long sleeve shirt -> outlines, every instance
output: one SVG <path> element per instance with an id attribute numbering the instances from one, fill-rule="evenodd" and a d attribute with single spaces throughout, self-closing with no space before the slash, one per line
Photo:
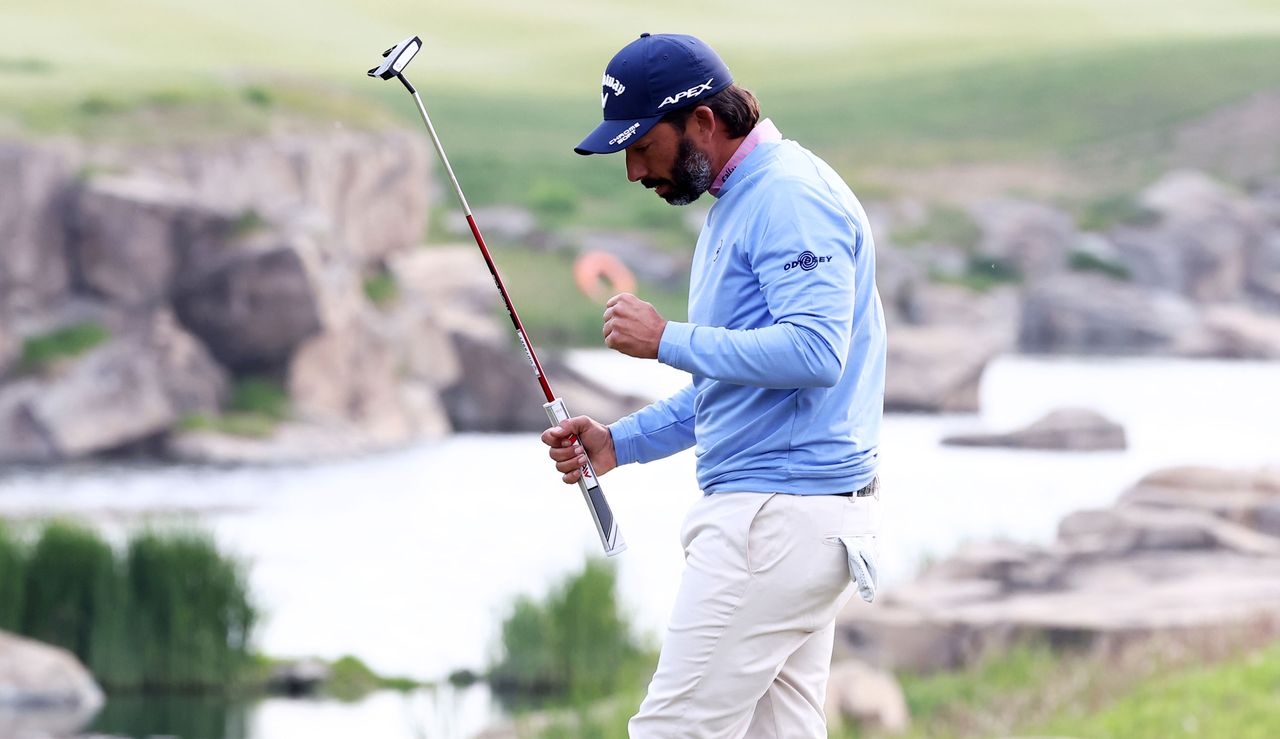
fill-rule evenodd
<path id="1" fill-rule="evenodd" d="M 875 250 L 865 211 L 845 183 L 828 165 L 795 142 L 778 138 L 757 143 L 724 180 L 697 242 L 691 272 L 688 322 L 668 322 L 660 341 L 658 361 L 691 373 L 693 382 L 678 393 L 619 420 L 610 427 L 619 464 L 654 460 L 695 446 L 698 483 L 704 492 L 779 492 L 797 494 L 826 494 L 856 490 L 876 476 L 884 389 L 885 332 L 882 308 L 875 284 Z"/>

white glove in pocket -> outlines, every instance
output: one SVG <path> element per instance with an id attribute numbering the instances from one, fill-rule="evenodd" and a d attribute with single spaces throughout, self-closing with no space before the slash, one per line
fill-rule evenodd
<path id="1" fill-rule="evenodd" d="M 878 556 L 878 543 L 876 534 L 861 534 L 857 535 L 844 535 L 836 537 L 846 549 L 850 578 L 857 586 L 859 596 L 867 603 L 873 602 L 878 586 L 877 562 Z"/>

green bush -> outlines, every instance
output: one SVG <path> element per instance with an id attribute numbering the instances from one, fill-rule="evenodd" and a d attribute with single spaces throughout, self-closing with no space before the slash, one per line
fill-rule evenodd
<path id="1" fill-rule="evenodd" d="M 257 615 L 248 598 L 248 585 L 239 565 L 221 555 L 208 535 L 187 531 L 164 534 L 148 531 L 134 537 L 128 545 L 125 566 L 127 573 L 127 599 L 131 606 L 130 627 L 135 638 L 143 685 L 185 688 L 230 684 L 249 663 L 249 640 Z"/>
<path id="2" fill-rule="evenodd" d="M 133 536 L 121 556 L 94 531 L 74 523 L 47 523 L 31 547 L 0 527 L 0 627 L 71 650 L 105 686 L 116 689 L 159 688 L 194 690 L 235 686 L 250 665 L 249 644 L 258 613 L 249 599 L 247 580 L 240 565 L 220 554 L 209 537 L 196 532 L 146 532 Z"/>
<path id="3" fill-rule="evenodd" d="M 538 179 L 530 188 L 528 199 L 529 205 L 546 225 L 556 225 L 564 222 L 578 212 L 581 195 L 574 185 L 564 180 Z"/>
<path id="4" fill-rule="evenodd" d="M 502 658 L 490 668 L 490 682 L 499 692 L 526 696 L 535 695 L 579 702 L 601 697 L 639 682 L 635 679 L 647 664 L 647 658 L 620 609 L 616 592 L 616 574 L 611 566 L 600 560 L 589 560 L 582 572 L 571 576 L 551 592 L 541 604 L 525 596 L 516 600 L 511 614 L 502 625 Z"/>
<path id="5" fill-rule="evenodd" d="M 23 552 L 18 542 L 3 521 L 0 521 L 0 630 L 12 631 L 20 628 L 22 621 L 25 585 L 22 574 L 25 569 Z"/>
<path id="6" fill-rule="evenodd" d="M 106 635 L 115 617 L 118 575 L 115 557 L 110 547 L 94 532 L 76 524 L 58 521 L 47 525 L 31 551 L 24 569 L 24 588 L 23 633 L 35 639 L 65 647 L 88 663 L 96 639 Z"/>
<path id="7" fill-rule="evenodd" d="M 29 369 L 41 369 L 60 359 L 78 356 L 97 346 L 110 337 L 110 332 L 103 326 L 95 322 L 81 322 L 44 334 L 27 338 L 23 345 L 21 363 Z"/>
<path id="8" fill-rule="evenodd" d="M 289 398 L 282 384 L 272 379 L 259 377 L 238 378 L 233 387 L 229 407 L 234 412 L 256 414 L 278 421 L 287 419 L 290 412 Z"/>
<path id="9" fill-rule="evenodd" d="M 388 305 L 395 301 L 400 296 L 399 287 L 393 275 L 385 271 L 379 271 L 365 278 L 363 284 L 365 295 L 371 302 L 380 307 Z"/>
<path id="10" fill-rule="evenodd" d="M 1068 265 L 1071 270 L 1079 272 L 1093 272 L 1100 273 L 1117 280 L 1127 281 L 1132 278 L 1131 271 L 1123 264 L 1107 260 L 1085 251 L 1074 251 L 1069 256 Z"/>

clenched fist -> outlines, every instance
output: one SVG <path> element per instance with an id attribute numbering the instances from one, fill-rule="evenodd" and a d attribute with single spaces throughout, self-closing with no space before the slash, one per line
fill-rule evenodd
<path id="1" fill-rule="evenodd" d="M 667 322 L 650 303 L 644 301 L 629 293 L 620 293 L 609 300 L 603 315 L 604 320 L 603 331 L 606 346 L 627 355 L 640 358 L 656 359 L 661 338 Z"/>

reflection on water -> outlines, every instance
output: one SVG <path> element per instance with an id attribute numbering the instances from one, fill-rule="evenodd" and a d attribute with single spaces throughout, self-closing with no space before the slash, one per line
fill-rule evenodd
<path id="1" fill-rule="evenodd" d="M 473 736 L 484 724 L 502 719 L 506 715 L 493 701 L 486 686 L 478 685 L 458 690 L 447 684 L 404 692 L 388 690 L 375 691 L 356 701 L 343 701 L 330 698 L 238 698 L 168 693 L 110 695 L 104 708 L 83 732 L 126 737 L 172 737 L 176 739 L 303 739 L 363 737 L 382 739 L 462 739 Z"/>
<path id="2" fill-rule="evenodd" d="M 127 694 L 109 695 L 106 704 L 87 729 L 88 732 L 134 737 L 171 736 L 187 739 L 248 739 L 250 703 L 238 701 L 222 696 L 209 696 L 172 693 Z"/>

